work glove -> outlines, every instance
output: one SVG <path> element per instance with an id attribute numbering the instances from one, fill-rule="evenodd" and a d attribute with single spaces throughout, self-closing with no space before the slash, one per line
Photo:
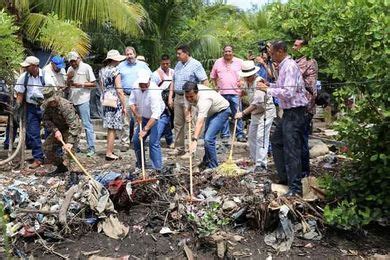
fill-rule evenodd
<path id="1" fill-rule="evenodd" d="M 23 110 L 22 104 L 18 102 L 16 102 L 13 108 L 13 118 L 15 123 L 18 124 L 19 124 L 20 120 L 22 116 Z"/>

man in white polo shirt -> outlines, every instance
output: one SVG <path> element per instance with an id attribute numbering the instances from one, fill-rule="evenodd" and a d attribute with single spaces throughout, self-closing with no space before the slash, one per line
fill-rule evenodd
<path id="1" fill-rule="evenodd" d="M 69 99 L 75 107 L 81 119 L 84 128 L 86 133 L 87 143 L 88 147 L 87 156 L 92 157 L 95 153 L 95 136 L 93 127 L 90 116 L 90 107 L 89 103 L 90 99 L 90 93 L 91 89 L 96 87 L 95 83 L 96 79 L 93 72 L 91 66 L 83 62 L 77 52 L 70 52 L 68 55 L 68 59 L 71 65 L 68 69 L 67 73 L 68 77 L 68 83 L 70 87 Z"/>
<path id="2" fill-rule="evenodd" d="M 186 82 L 183 87 L 185 95 L 185 109 L 186 121 L 190 123 L 191 117 L 191 106 L 196 106 L 198 111 L 197 115 L 197 119 L 191 145 L 190 146 L 190 152 L 194 152 L 196 149 L 198 138 L 200 137 L 203 125 L 205 125 L 204 136 L 204 143 L 205 153 L 202 162 L 198 167 L 202 169 L 207 168 L 214 168 L 218 166 L 216 147 L 216 142 L 217 134 L 221 132 L 224 128 L 224 124 L 228 118 L 231 112 L 229 102 L 220 94 L 214 90 L 203 85 L 192 82 Z"/>
<path id="3" fill-rule="evenodd" d="M 146 139 L 147 136 L 150 136 L 149 143 L 149 152 L 152 168 L 158 171 L 162 170 L 162 158 L 160 140 L 158 128 L 158 121 L 165 108 L 165 105 L 161 95 L 161 91 L 154 82 L 151 81 L 151 72 L 146 70 L 141 70 L 138 74 L 138 78 L 131 93 L 129 100 L 129 103 L 131 110 L 137 121 L 137 127 L 134 134 L 133 141 L 135 154 L 137 159 L 136 166 L 141 169 L 141 151 L 140 138 Z M 140 122 L 142 126 L 140 130 Z"/>

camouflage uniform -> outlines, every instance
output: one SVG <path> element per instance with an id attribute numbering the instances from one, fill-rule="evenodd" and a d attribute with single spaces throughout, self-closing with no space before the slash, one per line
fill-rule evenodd
<path id="1" fill-rule="evenodd" d="M 79 138 L 82 128 L 80 119 L 76 112 L 72 103 L 65 99 L 59 96 L 53 96 L 46 100 L 43 104 L 44 111 L 42 120 L 50 134 L 45 141 L 43 146 L 45 154 L 49 162 L 57 166 L 63 164 L 68 167 L 68 171 L 78 171 L 77 165 L 72 161 L 70 155 L 64 156 L 64 152 L 62 149 L 62 144 L 54 137 L 54 133 L 58 130 L 62 133 L 63 139 L 65 143 L 69 143 L 73 145 L 72 150 L 74 154 L 76 146 L 79 142 Z"/>

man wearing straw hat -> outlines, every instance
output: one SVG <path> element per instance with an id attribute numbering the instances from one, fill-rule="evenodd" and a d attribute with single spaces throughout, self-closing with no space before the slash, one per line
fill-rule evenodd
<path id="1" fill-rule="evenodd" d="M 80 119 L 72 103 L 56 94 L 55 96 L 55 89 L 52 87 L 46 87 L 43 91 L 45 99 L 42 105 L 44 109 L 42 122 L 43 120 L 45 127 L 49 130 L 50 134 L 46 139 L 43 146 L 47 160 L 57 167 L 54 171 L 48 174 L 48 176 L 55 176 L 68 171 L 75 172 L 76 170 L 76 165 L 71 164 L 71 159 L 69 155 L 65 156 L 60 140 L 63 139 L 68 149 L 74 152 L 74 145 L 78 143 L 82 128 Z"/>
<path id="2" fill-rule="evenodd" d="M 161 91 L 154 82 L 151 81 L 151 72 L 146 70 L 141 70 L 138 74 L 138 78 L 134 86 L 129 99 L 129 104 L 132 112 L 136 119 L 138 128 L 136 128 L 133 139 L 134 149 L 136 156 L 136 167 L 141 169 L 142 165 L 141 152 L 142 152 L 140 138 L 144 140 L 149 136 L 149 154 L 152 166 L 153 169 L 159 171 L 162 169 L 162 157 L 160 141 L 157 121 L 158 121 L 165 108 L 165 105 L 161 95 Z"/>
<path id="3" fill-rule="evenodd" d="M 196 106 L 198 112 L 197 114 L 197 118 L 190 148 L 191 153 L 196 150 L 198 138 L 200 137 L 203 126 L 205 126 L 204 135 L 204 143 L 205 153 L 202 162 L 199 166 L 200 169 L 210 168 L 214 168 L 218 166 L 218 162 L 216 148 L 216 140 L 217 136 L 223 129 L 224 123 L 228 118 L 231 112 L 229 102 L 220 94 L 214 90 L 203 85 L 192 82 L 188 82 L 184 84 L 183 88 L 185 95 L 185 108 L 186 121 L 190 123 L 192 106 Z"/>
<path id="4" fill-rule="evenodd" d="M 249 126 L 248 137 L 250 155 L 253 161 L 255 162 L 254 173 L 264 173 L 267 168 L 267 155 L 269 143 L 270 132 L 273 120 L 276 116 L 276 111 L 272 96 L 268 95 L 262 91 L 256 89 L 258 82 L 261 82 L 262 78 L 257 73 L 260 68 L 251 60 L 243 62 L 241 70 L 239 74 L 244 80 L 244 88 L 250 89 L 246 92 L 250 94 L 250 105 L 244 110 L 236 114 L 235 118 L 242 118 L 243 115 L 251 114 L 251 121 Z"/>

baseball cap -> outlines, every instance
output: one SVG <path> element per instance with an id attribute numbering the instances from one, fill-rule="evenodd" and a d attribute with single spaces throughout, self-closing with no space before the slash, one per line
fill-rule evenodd
<path id="1" fill-rule="evenodd" d="M 64 58 L 60 57 L 62 56 L 57 55 L 51 58 L 51 62 L 55 64 L 57 68 L 61 69 L 66 67 L 65 66 Z"/>
<path id="2" fill-rule="evenodd" d="M 27 67 L 31 65 L 39 65 L 39 61 L 40 62 L 38 58 L 34 56 L 29 56 L 21 63 L 19 64 L 23 67 Z"/>
<path id="3" fill-rule="evenodd" d="M 140 83 L 148 83 L 150 79 L 151 75 L 147 70 L 142 70 L 138 72 L 138 77 L 137 82 Z"/>
<path id="4" fill-rule="evenodd" d="M 69 52 L 67 57 L 68 61 L 76 60 L 80 57 L 78 53 L 73 51 Z"/>

